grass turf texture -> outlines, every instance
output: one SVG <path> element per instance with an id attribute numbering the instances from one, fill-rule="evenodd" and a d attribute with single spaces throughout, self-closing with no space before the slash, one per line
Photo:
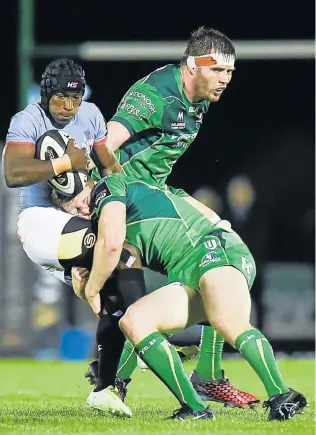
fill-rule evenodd
<path id="1" fill-rule="evenodd" d="M 306 435 L 314 434 L 315 408 L 315 364 L 313 360 L 280 360 L 279 365 L 285 379 L 290 386 L 305 394 L 310 405 L 305 411 L 304 415 L 297 415 L 292 420 L 284 422 L 268 422 L 264 411 L 261 406 L 257 410 L 224 408 L 222 404 L 210 404 L 216 415 L 216 421 L 187 421 L 179 422 L 167 420 L 173 411 L 179 407 L 178 403 L 167 389 L 149 370 L 143 371 L 137 369 L 133 376 L 126 402 L 135 415 L 130 419 L 119 419 L 91 409 L 86 405 L 85 400 L 91 389 L 83 375 L 87 367 L 86 363 L 58 362 L 43 362 L 28 360 L 0 360 L 1 382 L 0 434 L 19 435 L 23 434 L 45 435 L 56 434 L 60 435 L 67 434 L 85 435 L 90 434 L 147 434 L 154 435 L 163 434 L 182 435 L 186 430 L 191 434 L 210 434 L 215 435 L 240 434 L 263 435 L 267 434 Z M 265 391 L 261 383 L 245 361 L 238 359 L 224 361 L 225 373 L 235 386 L 258 395 L 261 400 L 266 400 Z M 195 361 L 185 362 L 185 369 L 188 374 L 195 366 Z"/>

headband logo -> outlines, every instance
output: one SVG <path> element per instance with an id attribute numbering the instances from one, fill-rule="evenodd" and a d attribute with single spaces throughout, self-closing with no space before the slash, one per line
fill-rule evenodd
<path id="1" fill-rule="evenodd" d="M 77 88 L 79 83 L 77 82 L 68 82 L 67 84 L 67 88 L 75 89 Z"/>

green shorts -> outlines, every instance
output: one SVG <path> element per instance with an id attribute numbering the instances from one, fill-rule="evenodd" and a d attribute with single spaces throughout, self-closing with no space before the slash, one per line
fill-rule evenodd
<path id="1" fill-rule="evenodd" d="M 239 270 L 245 276 L 250 290 L 252 286 L 256 275 L 256 267 L 254 259 L 248 248 L 237 233 L 233 232 L 228 232 L 222 229 L 217 228 L 207 235 L 201 238 L 198 243 L 191 252 L 181 258 L 178 263 L 168 274 L 168 282 L 178 281 L 198 291 L 200 279 L 204 273 L 214 268 L 226 266 L 232 266 Z"/>

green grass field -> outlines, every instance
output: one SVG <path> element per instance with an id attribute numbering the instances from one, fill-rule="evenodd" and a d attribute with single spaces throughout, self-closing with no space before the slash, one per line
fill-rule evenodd
<path id="1" fill-rule="evenodd" d="M 186 431 L 191 434 L 212 434 L 216 435 L 237 434 L 262 435 L 266 434 L 307 435 L 314 434 L 315 408 L 314 360 L 279 360 L 279 366 L 290 386 L 305 394 L 310 405 L 303 415 L 298 415 L 288 422 L 266 422 L 266 415 L 261 407 L 255 410 L 241 410 L 225 408 L 217 404 L 211 405 L 216 414 L 216 421 L 188 421 L 178 422 L 166 420 L 178 406 L 177 402 L 162 383 L 148 370 L 144 371 L 137 369 L 133 376 L 126 402 L 134 413 L 132 419 L 120 419 L 102 414 L 87 407 L 85 400 L 91 389 L 82 375 L 88 366 L 84 363 L 52 362 L 42 362 L 26 360 L 0 360 L 1 381 L 0 434 L 18 435 L 23 434 L 45 435 L 56 434 L 78 434 L 82 435 L 111 433 L 119 434 L 182 435 Z M 223 361 L 226 374 L 236 386 L 259 395 L 260 399 L 265 399 L 265 392 L 260 382 L 245 361 L 237 359 Z M 195 361 L 185 362 L 185 369 L 188 374 L 195 365 Z"/>

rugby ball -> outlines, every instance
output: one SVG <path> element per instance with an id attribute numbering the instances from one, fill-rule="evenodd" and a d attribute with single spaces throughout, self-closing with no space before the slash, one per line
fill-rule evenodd
<path id="1" fill-rule="evenodd" d="M 69 140 L 73 139 L 66 133 L 58 130 L 49 130 L 42 135 L 38 140 L 36 144 L 35 157 L 41 160 L 49 160 L 63 156 L 67 148 Z M 60 174 L 48 181 L 52 188 L 53 188 L 66 196 L 74 196 L 81 192 L 85 186 L 87 181 L 87 176 L 84 172 L 69 171 Z"/>

